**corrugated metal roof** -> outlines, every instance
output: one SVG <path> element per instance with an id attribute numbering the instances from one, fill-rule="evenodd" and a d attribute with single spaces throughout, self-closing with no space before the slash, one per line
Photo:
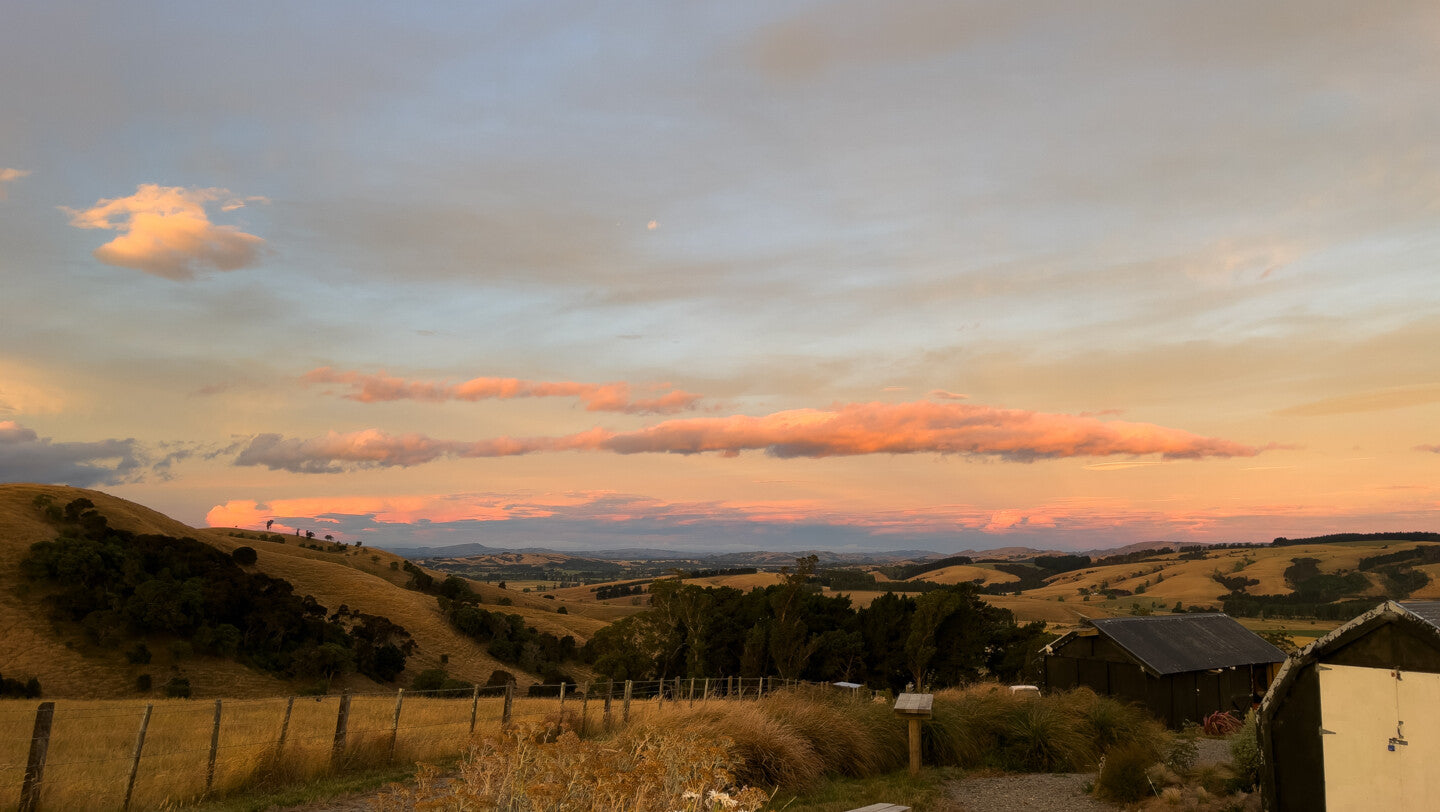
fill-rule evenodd
<path id="1" fill-rule="evenodd" d="M 1408 612 L 1440 629 L 1440 601 L 1403 601 L 1398 604 Z"/>
<path id="2" fill-rule="evenodd" d="M 1212 613 L 1092 619 L 1090 623 L 1152 671 L 1161 676 L 1171 674 L 1253 664 L 1284 662 L 1286 654 L 1223 613 Z"/>

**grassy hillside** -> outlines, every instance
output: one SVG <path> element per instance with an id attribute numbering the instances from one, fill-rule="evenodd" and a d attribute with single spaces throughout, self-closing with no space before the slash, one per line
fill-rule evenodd
<path id="1" fill-rule="evenodd" d="M 165 644 L 150 644 L 154 659 L 147 666 L 128 663 L 123 653 L 128 646 L 102 648 L 91 645 L 77 624 L 54 623 L 39 596 L 46 590 L 22 577 L 17 566 L 35 542 L 52 540 L 57 534 L 33 505 L 36 496 L 48 495 L 60 506 L 80 497 L 89 498 L 115 529 L 196 539 L 226 553 L 245 545 L 257 550 L 258 558 L 251 570 L 291 582 L 297 595 L 311 595 L 331 612 L 343 604 L 354 610 L 384 617 L 406 628 L 418 646 L 396 683 L 382 686 L 354 673 L 339 678 L 333 687 L 372 690 L 404 686 L 421 670 L 441 666 L 441 655 L 448 655 L 445 667 L 453 677 L 481 683 L 495 670 L 507 670 L 527 683 L 526 675 L 515 666 L 501 663 L 448 625 L 434 597 L 403 587 L 409 576 L 399 568 L 400 558 L 382 550 L 349 547 L 318 550 L 300 546 L 305 539 L 230 529 L 195 529 L 145 507 L 99 492 L 58 486 L 0 483 L 0 674 L 14 678 L 38 677 L 47 697 L 100 698 L 136 695 L 136 677 L 149 672 L 157 687 L 176 674 L 188 677 L 196 696 L 251 697 L 292 693 L 301 687 L 224 658 L 184 655 L 177 659 Z M 511 593 L 494 586 L 471 583 L 489 609 L 516 614 L 540 631 L 573 636 L 581 643 L 608 621 L 577 613 L 557 614 L 557 602 Z M 495 606 L 500 597 L 510 597 L 513 606 Z"/>

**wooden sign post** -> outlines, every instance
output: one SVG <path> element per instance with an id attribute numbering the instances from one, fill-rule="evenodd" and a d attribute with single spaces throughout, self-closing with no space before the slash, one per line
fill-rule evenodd
<path id="1" fill-rule="evenodd" d="M 921 767 L 921 721 L 932 718 L 933 694 L 902 693 L 896 699 L 894 709 L 897 715 L 907 719 L 909 732 L 909 752 L 910 756 L 909 771 L 910 775 L 915 776 L 919 774 Z"/>

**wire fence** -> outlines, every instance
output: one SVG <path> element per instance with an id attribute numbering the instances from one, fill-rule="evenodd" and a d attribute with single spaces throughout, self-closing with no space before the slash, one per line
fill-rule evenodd
<path id="1" fill-rule="evenodd" d="M 298 781 L 324 774 L 385 764 L 444 758 L 465 752 L 476 735 L 491 733 L 510 723 L 539 722 L 564 723 L 585 736 L 613 729 L 675 705 L 758 699 L 781 688 L 825 685 L 773 678 L 719 677 L 531 686 L 523 691 L 514 685 L 451 689 L 255 699 L 120 701 L 108 700 L 0 701 L 0 807 L 29 812 L 66 809 L 109 810 L 148 809 L 233 792 L 249 785 Z"/>

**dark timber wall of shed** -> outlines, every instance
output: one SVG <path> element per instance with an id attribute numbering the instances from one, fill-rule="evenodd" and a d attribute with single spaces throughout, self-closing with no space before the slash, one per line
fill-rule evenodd
<path id="1" fill-rule="evenodd" d="M 1212 671 L 1188 672 L 1158 677 L 1149 674 L 1115 643 L 1100 635 L 1077 637 L 1045 658 L 1046 688 L 1052 691 L 1086 686 L 1101 694 L 1144 705 L 1152 714 L 1174 729 L 1191 721 L 1199 723 L 1206 716 L 1218 710 L 1249 710 L 1252 691 L 1263 693 L 1273 675 L 1273 665 L 1246 666 Z"/>
<path id="2" fill-rule="evenodd" d="M 1318 659 L 1300 666 L 1284 695 L 1276 697 L 1265 755 L 1268 786 L 1263 786 L 1267 808 L 1279 812 L 1322 812 L 1325 808 L 1325 787 L 1319 682 L 1316 663 L 1440 673 L 1440 650 L 1410 622 L 1392 621 L 1377 625 L 1351 640 L 1319 654 Z"/>

